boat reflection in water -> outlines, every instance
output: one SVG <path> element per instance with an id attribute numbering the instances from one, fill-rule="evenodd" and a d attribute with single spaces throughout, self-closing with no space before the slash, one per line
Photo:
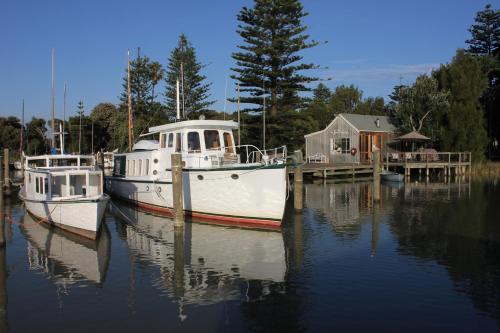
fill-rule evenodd
<path id="1" fill-rule="evenodd" d="M 25 212 L 23 222 L 20 226 L 20 230 L 28 241 L 28 256 L 30 269 L 36 270 L 46 275 L 58 285 L 65 288 L 76 283 L 84 283 L 88 282 L 100 286 L 104 282 L 110 259 L 111 243 L 109 231 L 104 223 L 97 240 L 90 240 L 64 231 L 59 229 L 52 228 L 38 222 L 27 212 Z"/>
<path id="2" fill-rule="evenodd" d="M 137 261 L 157 266 L 161 269 L 153 284 L 168 295 L 182 298 L 182 304 L 212 304 L 224 300 L 243 298 L 247 300 L 264 296 L 273 291 L 283 291 L 285 277 L 287 270 L 283 237 L 281 232 L 240 229 L 197 223 L 187 222 L 182 230 L 175 230 L 171 219 L 155 216 L 119 202 L 112 202 L 110 207 L 119 222 L 122 236 L 127 242 Z"/>

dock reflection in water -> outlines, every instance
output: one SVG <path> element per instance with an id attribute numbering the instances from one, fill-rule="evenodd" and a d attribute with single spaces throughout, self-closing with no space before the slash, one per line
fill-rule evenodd
<path id="1" fill-rule="evenodd" d="M 127 244 L 137 260 L 157 266 L 161 272 L 154 282 L 155 286 L 169 296 L 182 297 L 183 304 L 209 304 L 236 299 L 246 298 L 250 295 L 258 298 L 270 293 L 270 288 L 281 289 L 286 277 L 287 269 L 283 236 L 280 232 L 239 229 L 213 225 L 187 222 L 181 231 L 174 230 L 173 221 L 164 217 L 160 217 L 140 211 L 133 207 L 115 202 L 111 206 L 111 210 L 117 219 L 121 230 L 122 237 L 126 238 Z M 245 289 L 251 286 L 245 281 L 252 281 L 252 293 Z M 242 283 L 247 286 L 242 288 Z"/>
<path id="2" fill-rule="evenodd" d="M 50 278 L 58 285 L 66 288 L 76 283 L 88 283 L 100 285 L 104 282 L 109 263 L 111 250 L 110 245 L 111 240 L 108 228 L 104 225 L 97 240 L 93 241 L 61 230 L 49 227 L 42 223 L 37 221 L 27 212 L 25 212 L 20 228 L 21 232 L 25 237 L 28 242 L 27 253 L 30 269 L 38 271 Z"/>

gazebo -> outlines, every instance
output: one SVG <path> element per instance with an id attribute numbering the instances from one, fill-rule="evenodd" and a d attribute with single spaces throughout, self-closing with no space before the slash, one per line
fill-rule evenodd
<path id="1" fill-rule="evenodd" d="M 429 142 L 431 139 L 427 137 L 416 131 L 413 131 L 395 138 L 395 141 L 399 141 L 400 145 L 401 151 L 409 151 L 414 152 L 415 150 L 415 144 L 418 143 L 422 143 Z"/>

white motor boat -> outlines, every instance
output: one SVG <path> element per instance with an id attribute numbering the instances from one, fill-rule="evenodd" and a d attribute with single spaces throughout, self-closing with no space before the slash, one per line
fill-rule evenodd
<path id="1" fill-rule="evenodd" d="M 235 121 L 210 120 L 187 120 L 150 128 L 148 134 L 152 139 L 137 141 L 130 153 L 115 154 L 113 175 L 106 178 L 106 191 L 113 196 L 127 201 L 144 209 L 171 216 L 173 204 L 171 154 L 176 153 L 182 154 L 183 171 L 183 200 L 185 215 L 194 219 L 208 220 L 219 223 L 260 228 L 279 228 L 283 217 L 287 195 L 286 146 L 268 150 L 261 150 L 251 145 L 235 146 L 232 130 L 239 127 Z"/>
<path id="2" fill-rule="evenodd" d="M 93 156 L 58 154 L 60 155 L 45 155 L 25 158 L 24 184 L 19 194 L 20 198 L 24 201 L 27 211 L 38 220 L 82 236 L 92 239 L 96 239 L 107 204 L 109 196 L 103 192 L 103 173 L 95 167 L 95 162 Z"/>

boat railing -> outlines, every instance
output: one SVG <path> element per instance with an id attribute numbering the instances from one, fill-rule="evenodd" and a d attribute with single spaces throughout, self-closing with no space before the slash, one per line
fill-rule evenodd
<path id="1" fill-rule="evenodd" d="M 252 145 L 239 145 L 234 147 L 236 151 L 240 156 L 240 163 L 253 163 L 272 164 L 286 161 L 287 150 L 286 146 L 283 146 L 270 149 L 262 150 Z"/>

